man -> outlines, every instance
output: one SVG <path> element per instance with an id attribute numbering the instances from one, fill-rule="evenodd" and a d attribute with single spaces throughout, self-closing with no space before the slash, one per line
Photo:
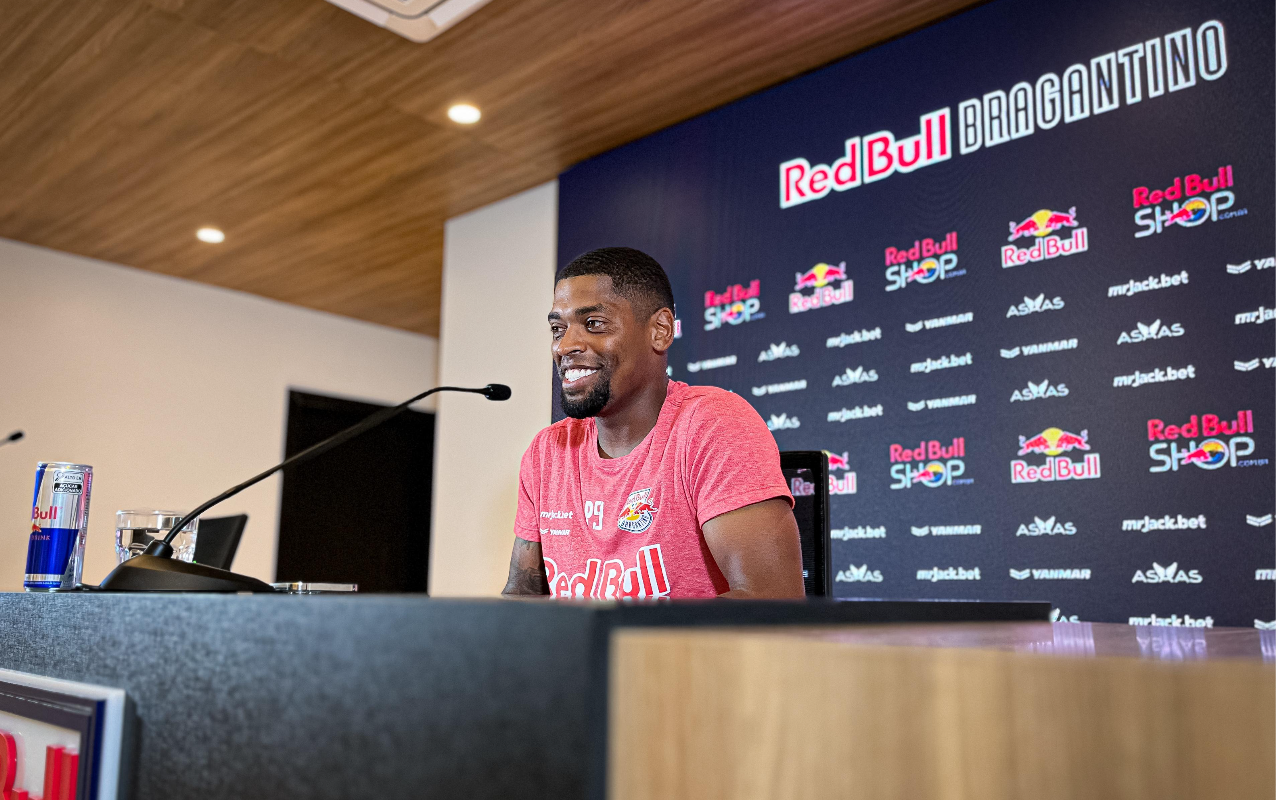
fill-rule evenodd
<path id="1" fill-rule="evenodd" d="M 513 553 L 505 594 L 607 599 L 696 598 L 700 597 L 797 598 L 804 594 L 798 531 L 775 443 L 761 418 L 744 399 L 719 388 L 690 386 L 667 378 L 667 352 L 674 339 L 674 303 L 668 278 L 654 258 L 631 248 L 605 248 L 582 254 L 558 273 L 549 321 L 553 356 L 562 382 L 561 403 L 567 418 L 539 432 L 522 459 Z"/>

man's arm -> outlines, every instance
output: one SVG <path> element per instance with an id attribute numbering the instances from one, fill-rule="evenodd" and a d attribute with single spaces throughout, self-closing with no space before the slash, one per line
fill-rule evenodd
<path id="1" fill-rule="evenodd" d="M 732 598 L 804 598 L 801 548 L 797 523 L 787 502 L 781 498 L 773 498 L 722 514 L 707 521 L 703 526 L 704 537 L 715 560 L 729 583 L 730 590 L 720 596 Z"/>
<path id="2" fill-rule="evenodd" d="M 542 548 L 540 542 L 531 542 L 515 537 L 507 583 L 501 593 L 506 596 L 549 595 L 542 554 Z"/>

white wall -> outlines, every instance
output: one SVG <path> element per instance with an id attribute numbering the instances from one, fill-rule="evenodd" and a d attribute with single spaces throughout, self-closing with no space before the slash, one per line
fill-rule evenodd
<path id="1" fill-rule="evenodd" d="M 95 471 L 84 579 L 95 584 L 114 566 L 113 525 L 117 509 L 145 506 L 187 509 L 278 461 L 283 453 L 288 388 L 293 388 L 375 402 L 398 402 L 435 383 L 438 340 L 235 292 L 0 239 L 0 437 L 19 427 L 28 434 L 22 442 L 0 448 L 0 591 L 22 588 L 35 462 L 42 459 L 91 463 Z M 216 508 L 210 516 L 245 512 L 251 516 L 233 568 L 263 579 L 273 579 L 280 483 L 276 475 Z"/>
<path id="2" fill-rule="evenodd" d="M 509 384 L 514 391 L 511 400 L 496 405 L 468 395 L 440 395 L 437 423 L 430 593 L 434 595 L 489 595 L 498 593 L 505 582 L 512 543 L 520 458 L 533 436 L 551 420 L 551 362 L 546 317 L 551 303 L 557 232 L 557 185 L 554 181 L 449 221 L 446 225 L 439 366 L 440 383 L 455 385 Z"/>

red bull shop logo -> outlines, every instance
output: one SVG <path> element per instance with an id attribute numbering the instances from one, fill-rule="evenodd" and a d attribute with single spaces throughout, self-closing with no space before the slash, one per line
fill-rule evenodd
<path id="1" fill-rule="evenodd" d="M 1223 420 L 1214 414 L 1191 415 L 1188 422 L 1180 425 L 1167 425 L 1160 419 L 1149 419 L 1147 430 L 1149 441 L 1157 442 L 1149 447 L 1149 456 L 1157 463 L 1149 468 L 1150 473 L 1177 471 L 1181 466 L 1194 465 L 1202 469 L 1213 470 L 1226 466 L 1261 466 L 1270 463 L 1266 458 L 1253 459 L 1243 458 L 1252 454 L 1255 446 L 1254 439 L 1246 435 L 1254 433 L 1253 414 L 1251 410 L 1238 411 L 1235 420 Z M 1198 444 L 1196 440 L 1198 436 L 1208 437 Z M 1187 439 L 1181 446 L 1178 439 Z"/>
<path id="2" fill-rule="evenodd" d="M 926 284 L 966 274 L 966 269 L 957 269 L 958 259 L 956 252 L 958 245 L 958 237 L 955 231 L 949 233 L 938 243 L 929 238 L 915 241 L 911 248 L 903 249 L 891 247 L 885 249 L 887 291 L 896 291 L 913 283 Z"/>
<path id="3" fill-rule="evenodd" d="M 889 489 L 908 489 L 918 485 L 936 488 L 943 486 L 966 485 L 973 483 L 973 479 L 962 478 L 964 471 L 965 437 L 957 437 L 948 446 L 937 440 L 923 441 L 915 448 L 892 443 L 889 451 L 891 466 L 890 472 L 893 482 Z"/>
<path id="4" fill-rule="evenodd" d="M 1008 268 L 1032 262 L 1047 260 L 1083 252 L 1088 249 L 1088 229 L 1078 226 L 1076 208 L 1072 207 L 1066 212 L 1044 209 L 1040 209 L 1019 223 L 1010 222 L 1008 241 L 1013 242 L 1023 237 L 1035 237 L 1031 247 L 1021 248 L 1014 244 L 1002 246 L 1002 268 Z M 1075 228 L 1070 238 L 1065 240 L 1054 233 L 1064 228 Z"/>
<path id="5" fill-rule="evenodd" d="M 1096 453 L 1086 453 L 1081 460 L 1075 461 L 1063 454 L 1074 450 L 1089 451 L 1088 430 L 1082 430 L 1079 435 L 1057 428 L 1051 427 L 1032 437 L 1019 436 L 1019 455 L 1042 454 L 1047 456 L 1045 463 L 1040 465 L 1032 465 L 1021 459 L 1011 460 L 1011 483 L 1029 483 L 1089 479 L 1098 479 L 1101 475 L 1100 455 Z"/>
<path id="6" fill-rule="evenodd" d="M 760 280 L 755 279 L 746 287 L 739 284 L 728 287 L 726 291 L 721 293 L 710 290 L 705 293 L 705 331 L 715 330 L 725 325 L 736 325 L 764 318 L 765 314 L 760 309 Z"/>
<path id="7" fill-rule="evenodd" d="M 1205 222 L 1247 215 L 1247 209 L 1230 210 L 1235 202 L 1235 194 L 1229 189 L 1233 184 L 1232 165 L 1218 168 L 1217 174 L 1207 179 L 1195 174 L 1178 177 L 1165 189 L 1151 190 L 1147 187 L 1138 187 L 1133 190 L 1133 206 L 1137 211 L 1133 220 L 1142 230 L 1135 233 L 1135 238 L 1142 238 L 1163 232 L 1172 226 L 1195 227 Z M 1171 201 L 1168 213 L 1160 204 L 1164 201 Z M 1208 196 L 1198 196 L 1208 192 Z"/>
<path id="8" fill-rule="evenodd" d="M 846 303 L 853 300 L 853 281 L 849 280 L 844 261 L 835 266 L 821 262 L 804 273 L 795 273 L 795 290 L 789 297 L 789 310 L 790 314 Z M 802 294 L 803 289 L 813 289 L 812 294 Z"/>

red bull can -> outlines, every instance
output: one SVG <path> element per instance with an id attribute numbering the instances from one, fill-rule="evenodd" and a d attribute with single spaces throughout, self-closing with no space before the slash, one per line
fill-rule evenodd
<path id="1" fill-rule="evenodd" d="M 60 462 L 38 462 L 36 472 L 30 535 L 24 583 L 26 591 L 51 591 L 72 589 L 80 584 L 86 540 L 92 480 L 92 466 Z"/>

